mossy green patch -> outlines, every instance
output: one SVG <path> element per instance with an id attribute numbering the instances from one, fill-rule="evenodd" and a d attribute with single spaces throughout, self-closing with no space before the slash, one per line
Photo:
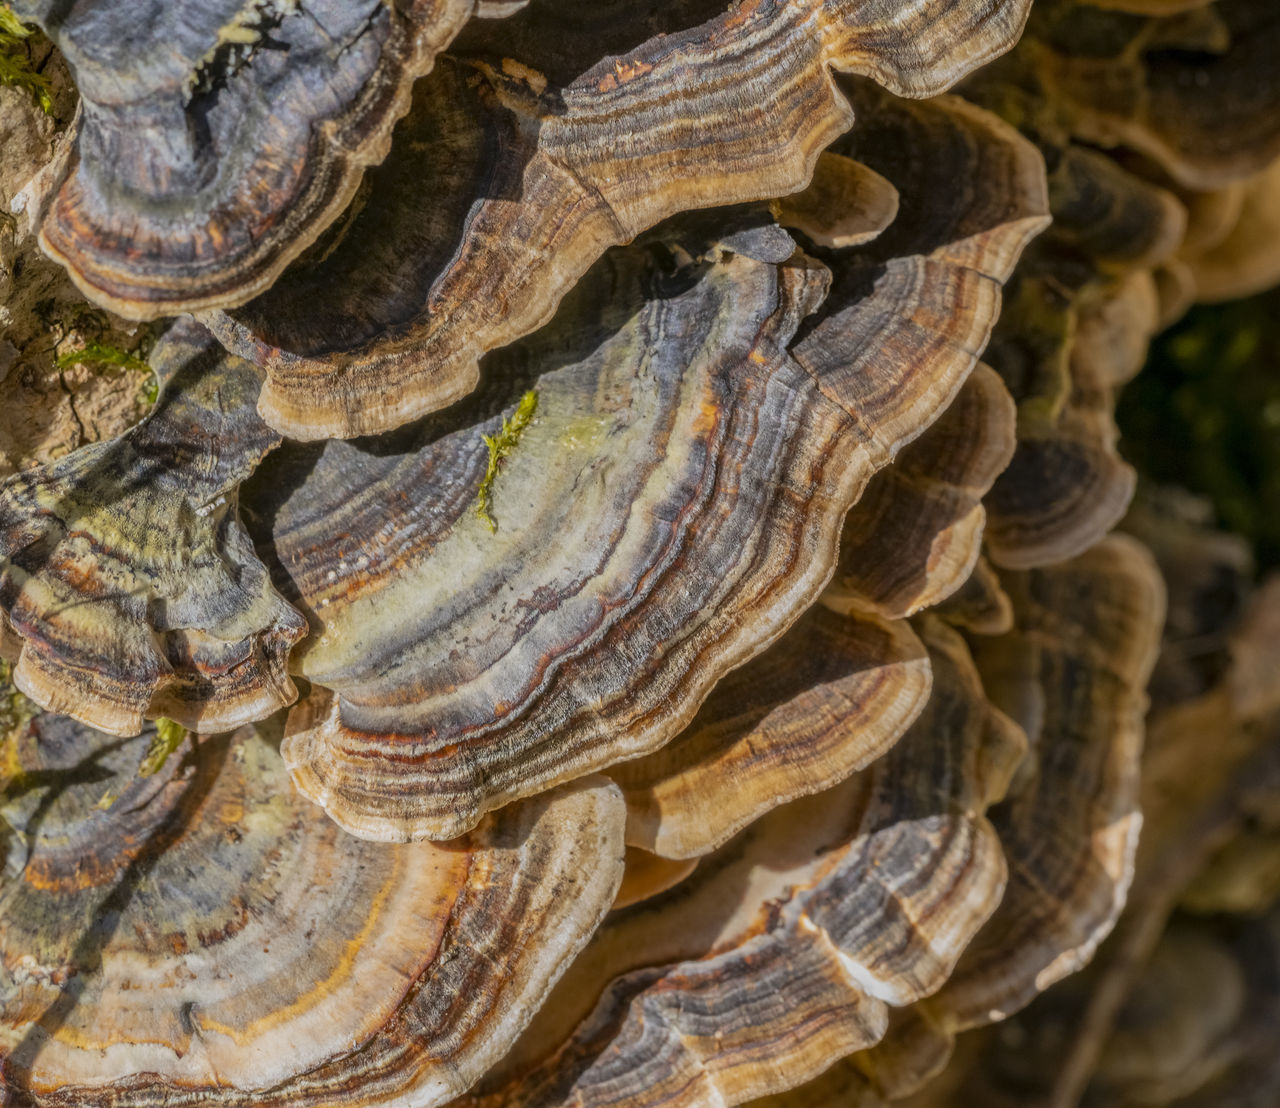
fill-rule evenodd
<path id="1" fill-rule="evenodd" d="M 152 740 L 139 768 L 139 775 L 144 777 L 156 774 L 163 768 L 169 757 L 185 740 L 187 732 L 182 725 L 173 720 L 161 717 L 156 723 L 156 733 Z"/>
<path id="2" fill-rule="evenodd" d="M 497 523 L 492 514 L 492 489 L 502 460 L 513 451 L 537 410 L 538 398 L 536 390 L 530 390 L 523 395 L 515 412 L 509 419 L 504 416 L 500 430 L 496 435 L 483 435 L 489 454 L 487 467 L 477 492 L 476 513 L 488 525 L 490 532 L 497 533 Z"/>
<path id="3" fill-rule="evenodd" d="M 53 115 L 52 90 L 48 79 L 33 69 L 26 47 L 26 40 L 34 33 L 18 19 L 7 5 L 0 5 L 0 85 L 15 87 L 27 91 L 47 115 Z"/>
<path id="4" fill-rule="evenodd" d="M 154 404 L 158 396 L 159 382 L 151 366 L 135 354 L 105 343 L 90 341 L 80 348 L 58 356 L 55 363 L 60 370 L 79 364 L 89 365 L 95 372 L 111 374 L 130 372 L 145 374 L 145 378 L 139 389 L 140 399 L 148 405 Z"/>
<path id="5" fill-rule="evenodd" d="M 151 373 L 151 368 L 145 361 L 133 354 L 114 346 L 97 342 L 90 342 L 81 348 L 58 356 L 55 363 L 60 369 L 79 364 L 85 364 L 108 370 L 115 369 L 147 373 Z"/>

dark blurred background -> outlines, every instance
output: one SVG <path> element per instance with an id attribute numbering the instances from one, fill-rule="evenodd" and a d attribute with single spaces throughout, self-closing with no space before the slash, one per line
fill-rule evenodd
<path id="1" fill-rule="evenodd" d="M 1147 482 L 1179 485 L 1210 498 L 1221 526 L 1242 535 L 1252 544 L 1260 571 L 1280 566 L 1280 288 L 1248 299 L 1197 308 L 1155 341 L 1146 367 L 1121 393 L 1117 416 L 1122 435 L 1119 449 Z"/>

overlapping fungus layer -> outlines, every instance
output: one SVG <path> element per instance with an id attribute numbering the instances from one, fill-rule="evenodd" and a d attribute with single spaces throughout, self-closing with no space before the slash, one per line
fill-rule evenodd
<path id="1" fill-rule="evenodd" d="M 0 488 L 0 642 L 19 693 L 4 696 L 0 808 L 0 1071 L 8 1099 L 43 1105 L 526 1105 L 879 1104 L 914 1094 L 950 1060 L 957 1035 L 1027 1009 L 1026 1026 L 1122 920 L 1098 977 L 1117 1002 L 1092 1012 L 1059 1080 L 1127 1090 L 1171 1080 L 1157 1039 L 1172 1026 L 1197 1059 L 1246 1058 L 1204 1089 L 1236 1089 L 1264 1060 L 1245 1041 L 1249 1011 L 1273 1011 L 1276 991 L 1239 985 L 1252 967 L 1277 965 L 1272 919 L 1225 935 L 1172 926 L 1144 978 L 1135 968 L 1156 939 L 1121 915 L 1131 881 L 1139 904 L 1258 905 L 1280 885 L 1253 880 L 1276 856 L 1273 828 L 1223 781 L 1254 772 L 1256 720 L 1268 719 L 1274 621 L 1262 605 L 1222 676 L 1164 652 L 1154 688 L 1203 687 L 1159 715 L 1142 779 L 1143 711 L 1166 605 L 1157 563 L 1133 537 L 1108 535 L 1133 497 L 1134 475 L 1115 450 L 1114 393 L 1141 367 L 1149 338 L 1197 297 L 1230 296 L 1276 276 L 1275 193 L 1280 88 L 1264 59 L 1280 28 L 1267 0 L 921 0 L 687 0 L 653 9 L 619 2 L 416 0 L 395 5 L 259 0 L 121 6 L 22 2 L 13 11 L 41 25 L 68 61 L 82 108 L 57 157 L 24 191 L 23 224 L 94 302 L 135 319 L 173 316 L 149 357 L 161 387 L 152 411 L 126 434 L 23 469 Z M 1223 794 L 1257 819 L 1191 844 L 1213 866 L 1171 883 L 1179 811 L 1219 813 Z M 1186 738 L 1209 714 L 1238 723 L 1240 758 L 1191 784 Z M 1211 1021 L 1160 984 L 1164 964 L 1218 966 Z M 1170 626 L 1202 627 L 1198 607 L 1175 586 Z M 1145 988 L 1169 1010 L 1155 1033 L 1139 1025 Z M 1099 1061 L 1110 1028 L 1129 1035 L 1120 1063 Z M 1164 532 L 1135 523 L 1176 580 Z"/>

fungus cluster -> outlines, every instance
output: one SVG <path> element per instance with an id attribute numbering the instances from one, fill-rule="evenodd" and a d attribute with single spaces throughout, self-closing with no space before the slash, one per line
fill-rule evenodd
<path id="1" fill-rule="evenodd" d="M 663 5 L 604 2 L 193 0 L 132 6 L 14 0 L 14 15 L 40 26 L 67 65 L 79 105 L 53 156 L 13 200 L 16 239 L 58 261 L 113 335 L 141 336 L 159 394 L 142 419 L 24 462 L 0 487 L 0 647 L 27 707 L 5 720 L 0 808 L 0 1077 L 15 1102 L 54 1105 L 642 1105 L 880 1103 L 911 1095 L 948 1064 L 958 1033 L 1002 1020 L 1087 963 L 1125 906 L 1143 812 L 1142 721 L 1166 603 L 1157 561 L 1131 536 L 1107 535 L 1128 507 L 1135 479 L 1115 451 L 1114 392 L 1141 367 L 1150 336 L 1196 297 L 1233 296 L 1280 276 L 1280 246 L 1257 231 L 1279 219 L 1280 87 L 1262 56 L 1280 37 L 1268 0 L 1092 5 L 1059 0 L 692 0 Z M 1237 654 L 1257 701 L 1271 660 L 1269 630 Z M 1253 875 L 1275 844 L 1258 834 L 1216 844 Z M 167 759 L 145 757 L 176 726 L 188 734 Z"/>
<path id="2" fill-rule="evenodd" d="M 1170 585 L 1169 616 L 1152 685 L 1153 699 L 1141 769 L 1142 834 L 1125 911 L 1087 970 L 1046 993 L 1008 1025 L 975 1042 L 939 1103 L 974 1101 L 998 1106 L 1031 1103 L 1222 1105 L 1270 1102 L 1280 1089 L 1272 1031 L 1277 1012 L 1277 903 L 1280 898 L 1277 834 L 1280 823 L 1280 701 L 1273 678 L 1280 661 L 1280 583 L 1273 577 L 1256 587 L 1247 548 L 1236 537 L 1207 529 L 1201 504 L 1163 496 L 1137 505 L 1124 524 L 1150 544 Z"/>

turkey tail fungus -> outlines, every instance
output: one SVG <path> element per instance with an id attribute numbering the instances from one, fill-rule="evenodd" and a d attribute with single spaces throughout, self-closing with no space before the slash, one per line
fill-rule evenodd
<path id="1" fill-rule="evenodd" d="M 1254 580 L 1254 554 L 1184 494 L 1152 488 L 1117 397 L 1157 351 L 1206 346 L 1205 378 L 1280 352 L 1271 320 L 1241 326 L 1220 349 L 1161 330 L 1280 279 L 1280 16 L 1273 0 L 263 0 L 13 0 L 0 6 L 0 975 L 0 1101 L 35 1108 L 446 1106 L 450 1108 L 842 1108 L 1270 1103 L 1280 1086 L 1270 1029 L 1280 1013 L 1280 591 Z M 1167 402 L 1190 426 L 1223 428 L 1177 393 Z M 1232 442 L 1233 489 L 1261 481 Z"/>

